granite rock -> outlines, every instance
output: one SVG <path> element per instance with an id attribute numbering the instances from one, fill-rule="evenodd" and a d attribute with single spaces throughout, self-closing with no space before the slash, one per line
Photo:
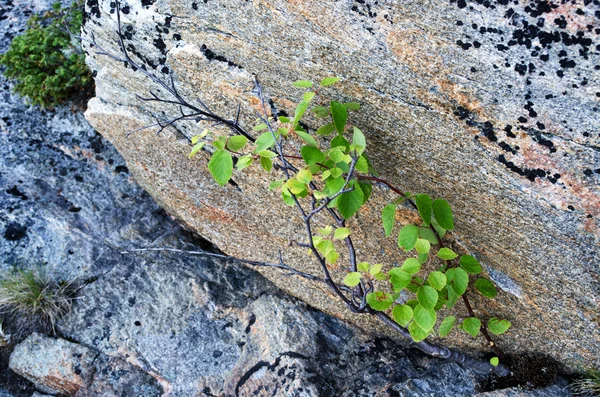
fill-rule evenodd
<path id="1" fill-rule="evenodd" d="M 599 301 L 600 134 L 599 101 L 598 3 L 589 1 L 560 2 L 402 1 L 303 1 L 265 0 L 247 2 L 220 0 L 186 3 L 169 0 L 122 3 L 126 45 L 133 57 L 162 79 L 171 73 L 180 92 L 189 98 L 200 97 L 216 111 L 233 117 L 237 104 L 241 104 L 243 125 L 252 126 L 260 108 L 253 89 L 254 75 L 261 79 L 274 111 L 291 114 L 302 93 L 290 87 L 290 81 L 339 75 L 344 83 L 327 91 L 335 98 L 360 102 L 363 109 L 352 118 L 370 141 L 369 156 L 381 175 L 406 190 L 446 198 L 455 210 L 456 238 L 484 264 L 502 292 L 492 301 L 472 295 L 478 315 L 505 317 L 514 323 L 511 331 L 497 342 L 508 353 L 531 351 L 549 354 L 573 370 L 580 365 L 597 365 L 600 354 Z M 259 171 L 234 172 L 233 183 L 221 189 L 208 175 L 206 152 L 188 161 L 189 147 L 181 135 L 189 137 L 203 129 L 195 123 L 183 123 L 156 136 L 154 129 L 140 130 L 127 139 L 126 132 L 154 123 L 154 115 L 175 116 L 178 110 L 168 105 L 143 102 L 136 97 L 158 89 L 148 78 L 88 48 L 88 63 L 96 75 L 97 94 L 86 113 L 87 120 L 123 154 L 133 175 L 165 210 L 231 255 L 256 260 L 274 260 L 283 246 L 286 264 L 317 273 L 319 267 L 299 248 L 286 248 L 304 232 L 299 217 L 268 189 L 268 178 Z M 360 260 L 391 265 L 403 260 L 392 239 L 384 241 L 378 214 L 392 195 L 376 187 L 374 198 L 359 218 L 351 223 Z M 324 288 L 264 270 L 264 274 L 282 288 L 314 306 L 378 332 L 386 332 L 364 317 L 351 316 Z M 114 2 L 89 1 L 85 32 L 107 50 L 116 51 Z M 482 344 L 455 333 L 447 340 L 450 345 L 473 350 L 483 349 Z"/>

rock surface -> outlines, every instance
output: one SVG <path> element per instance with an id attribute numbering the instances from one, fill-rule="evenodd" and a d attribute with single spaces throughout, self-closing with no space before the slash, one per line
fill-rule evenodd
<path id="1" fill-rule="evenodd" d="M 411 1 L 395 2 L 322 0 L 317 2 L 266 0 L 247 2 L 216 0 L 187 3 L 169 0 L 122 3 L 126 45 L 133 57 L 163 79 L 171 71 L 182 93 L 192 99 L 199 96 L 219 112 L 231 115 L 238 103 L 242 106 L 243 123 L 251 127 L 260 109 L 253 91 L 254 74 L 261 79 L 274 108 L 290 114 L 301 93 L 291 88 L 290 81 L 336 75 L 343 77 L 343 84 L 328 91 L 333 97 L 361 102 L 363 108 L 351 121 L 363 129 L 372 147 L 368 154 L 382 175 L 409 191 L 424 192 L 447 199 L 455 210 L 457 238 L 479 258 L 502 291 L 494 302 L 473 296 L 479 315 L 506 317 L 514 323 L 511 332 L 497 342 L 507 352 L 537 351 L 547 353 L 573 369 L 580 365 L 597 365 L 600 356 L 599 301 L 600 133 L 600 88 L 598 22 L 600 7 L 597 1 L 520 1 Z M 152 129 L 139 131 L 127 139 L 126 132 L 154 123 L 152 115 L 177 116 L 172 106 L 141 102 L 136 96 L 158 88 L 138 73 L 89 49 L 88 63 L 96 73 L 97 95 L 90 103 L 86 116 L 93 126 L 116 146 L 140 184 L 169 212 L 233 256 L 259 260 L 274 260 L 278 249 L 303 236 L 302 225 L 293 210 L 282 205 L 276 193 L 267 191 L 267 178 L 259 172 L 234 173 L 234 184 L 221 188 L 208 175 L 205 153 L 193 161 L 185 159 L 190 148 L 179 138 L 197 133 L 204 127 L 185 123 L 156 137 Z M 391 265 L 402 261 L 392 238 L 381 244 L 382 233 L 378 215 L 390 195 L 377 189 L 379 195 L 353 224 L 360 260 Z M 350 315 L 322 287 L 263 271 L 277 285 L 317 307 L 374 329 L 374 325 Z M 88 1 L 88 20 L 84 28 L 105 48 L 116 52 L 114 2 Z M 316 264 L 307 259 L 303 249 L 285 248 L 285 262 L 307 271 L 319 272 Z M 481 349 L 482 345 L 456 333 L 450 336 L 451 345 Z"/>

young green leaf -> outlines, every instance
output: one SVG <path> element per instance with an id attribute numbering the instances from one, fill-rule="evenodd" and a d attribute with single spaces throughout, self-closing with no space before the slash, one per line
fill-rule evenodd
<path id="1" fill-rule="evenodd" d="M 332 250 L 325 255 L 325 258 L 327 262 L 333 265 L 337 260 L 339 258 L 339 254 L 334 250 Z"/>
<path id="2" fill-rule="evenodd" d="M 252 164 L 253 159 L 251 154 L 247 154 L 238 158 L 238 160 L 236 164 L 236 168 L 240 171 Z"/>
<path id="3" fill-rule="evenodd" d="M 267 157 L 262 157 L 261 155 L 260 160 L 260 164 L 263 169 L 268 172 L 270 172 L 273 164 L 271 159 Z"/>
<path id="4" fill-rule="evenodd" d="M 361 130 L 356 127 L 354 127 L 353 138 L 353 145 L 356 149 L 357 154 L 360 155 L 362 154 L 366 147 L 366 139 L 364 135 Z M 367 163 L 367 168 L 368 168 L 368 164 Z M 367 170 L 368 173 L 368 169 Z"/>
<path id="5" fill-rule="evenodd" d="M 444 200 L 439 199 L 432 202 L 432 207 L 435 218 L 438 224 L 443 228 L 447 230 L 454 230 L 453 215 L 452 211 L 448 202 Z"/>
<path id="6" fill-rule="evenodd" d="M 511 324 L 512 323 L 507 320 L 501 320 L 495 317 L 493 317 L 488 321 L 487 325 L 488 329 L 491 333 L 495 335 L 499 335 L 503 334 L 510 328 Z"/>
<path id="7" fill-rule="evenodd" d="M 400 269 L 412 275 L 418 273 L 421 267 L 421 263 L 415 258 L 407 258 L 402 265 Z"/>
<path id="8" fill-rule="evenodd" d="M 342 134 L 345 128 L 348 117 L 348 113 L 345 107 L 340 103 L 336 101 L 331 101 L 330 109 L 332 114 L 333 122 L 338 134 Z"/>
<path id="9" fill-rule="evenodd" d="M 343 280 L 343 284 L 349 287 L 353 287 L 357 286 L 360 282 L 362 276 L 361 273 L 357 272 L 353 272 L 348 274 L 347 274 Z"/>
<path id="10" fill-rule="evenodd" d="M 316 106 L 311 109 L 311 111 L 315 113 L 315 115 L 317 118 L 321 118 L 329 116 L 329 109 L 323 106 Z"/>
<path id="11" fill-rule="evenodd" d="M 395 222 L 396 206 L 395 204 L 389 204 L 383 208 L 382 213 L 382 220 L 386 238 L 390 236 Z"/>
<path id="12" fill-rule="evenodd" d="M 277 157 L 277 154 L 269 150 L 264 150 L 262 151 L 261 151 L 257 154 L 261 157 L 265 157 L 271 159 Z"/>
<path id="13" fill-rule="evenodd" d="M 366 272 L 369 270 L 370 266 L 371 265 L 367 262 L 359 262 L 357 266 L 358 270 L 362 272 Z"/>
<path id="14" fill-rule="evenodd" d="M 397 305 L 393 308 L 392 315 L 395 321 L 403 327 L 406 327 L 413 317 L 413 311 L 411 307 L 405 304 L 403 305 Z"/>
<path id="15" fill-rule="evenodd" d="M 334 239 L 339 240 L 343 240 L 349 236 L 350 235 L 350 231 L 348 228 L 342 227 L 343 228 L 338 228 L 335 230 Z"/>
<path id="16" fill-rule="evenodd" d="M 463 269 L 459 268 L 450 269 L 446 272 L 446 276 L 450 270 L 454 270 L 452 283 L 453 283 L 454 290 L 458 296 L 462 296 L 466 292 L 468 285 L 469 281 L 469 277 L 467 273 Z"/>
<path id="17" fill-rule="evenodd" d="M 412 275 L 404 271 L 399 268 L 394 268 L 389 271 L 390 281 L 393 287 L 394 292 L 398 292 L 407 287 L 411 283 L 412 279 Z"/>
<path id="18" fill-rule="evenodd" d="M 205 142 L 197 142 L 193 147 L 191 151 L 188 156 L 189 159 L 193 158 L 204 146 L 205 144 Z"/>
<path id="19" fill-rule="evenodd" d="M 301 148 L 301 154 L 303 158 L 307 165 L 315 164 L 316 163 L 320 163 L 324 161 L 326 157 L 318 148 L 311 146 L 306 145 Z"/>
<path id="20" fill-rule="evenodd" d="M 347 102 L 342 105 L 348 110 L 359 110 L 360 108 L 360 104 L 356 102 Z"/>
<path id="21" fill-rule="evenodd" d="M 293 86 L 297 88 L 309 88 L 313 86 L 313 83 L 307 80 L 300 80 L 292 83 Z"/>
<path id="22" fill-rule="evenodd" d="M 432 201 L 429 195 L 425 194 L 415 194 L 415 201 L 419 214 L 421 217 L 425 226 L 429 226 L 430 224 L 432 209 Z"/>
<path id="23" fill-rule="evenodd" d="M 308 108 L 309 104 L 308 102 L 303 101 L 298 104 L 298 105 L 295 110 L 295 114 L 293 122 L 293 127 L 295 128 L 298 126 L 299 122 Z"/>
<path id="24" fill-rule="evenodd" d="M 464 320 L 460 328 L 464 331 L 469 334 L 474 338 L 479 334 L 481 326 L 481 321 L 478 319 L 474 317 L 469 317 Z"/>
<path id="25" fill-rule="evenodd" d="M 322 136 L 327 136 L 331 134 L 334 130 L 335 128 L 332 122 L 317 129 L 316 134 Z"/>
<path id="26" fill-rule="evenodd" d="M 340 77 L 327 77 L 323 79 L 320 84 L 323 88 L 324 87 L 330 86 L 336 83 L 340 80 Z"/>
<path id="27" fill-rule="evenodd" d="M 418 238 L 418 228 L 414 225 L 410 224 L 403 227 L 400 232 L 398 238 L 398 246 L 406 251 L 408 251 L 414 248 Z"/>
<path id="28" fill-rule="evenodd" d="M 302 169 L 297 173 L 296 178 L 300 183 L 305 184 L 309 184 L 312 180 L 312 176 L 311 172 L 307 169 Z"/>
<path id="29" fill-rule="evenodd" d="M 429 284 L 437 290 L 440 291 L 446 286 L 446 278 L 445 274 L 439 271 L 434 271 L 429 274 L 428 279 Z"/>
<path id="30" fill-rule="evenodd" d="M 333 227 L 330 225 L 327 226 L 319 229 L 318 232 L 320 235 L 325 236 L 330 235 L 333 231 Z"/>
<path id="31" fill-rule="evenodd" d="M 477 279 L 474 285 L 475 285 L 476 290 L 482 294 L 484 296 L 488 298 L 493 298 L 497 295 L 497 291 L 495 286 L 492 282 L 487 279 L 483 278 L 478 278 L 480 279 Z"/>
<path id="32" fill-rule="evenodd" d="M 369 272 L 372 276 L 374 276 L 380 273 L 382 269 L 383 265 L 381 264 L 375 264 L 370 267 Z"/>
<path id="33" fill-rule="evenodd" d="M 359 172 L 367 174 L 369 172 L 369 168 L 368 163 L 365 157 L 361 156 L 360 156 L 357 161 L 355 165 L 355 170 Z"/>
<path id="34" fill-rule="evenodd" d="M 340 213 L 344 218 L 344 219 L 348 219 L 354 215 L 358 211 L 362 205 L 364 201 L 364 195 L 361 189 L 355 186 L 353 190 L 342 194 L 338 198 L 337 203 L 337 207 Z"/>
<path id="35" fill-rule="evenodd" d="M 430 228 L 426 227 L 419 227 L 419 237 L 426 240 L 430 242 L 430 244 L 437 244 L 439 243 L 437 238 L 435 234 Z"/>
<path id="36" fill-rule="evenodd" d="M 332 148 L 339 147 L 344 147 L 345 151 L 349 151 L 350 145 L 349 143 L 343 136 L 339 135 L 334 138 L 333 138 L 331 142 L 331 146 Z"/>
<path id="37" fill-rule="evenodd" d="M 208 167 L 211 174 L 215 180 L 220 186 L 224 186 L 228 182 L 232 175 L 233 171 L 233 160 L 231 155 L 228 151 L 221 149 L 214 151 L 209 162 Z"/>
<path id="38" fill-rule="evenodd" d="M 286 124 L 284 123 L 289 123 L 292 121 L 287 117 L 283 116 L 279 116 L 278 118 L 279 122 Z"/>
<path id="39" fill-rule="evenodd" d="M 420 286 L 417 291 L 417 299 L 420 305 L 426 309 L 432 310 L 436 304 L 438 299 L 438 295 L 437 291 L 433 288 L 429 286 Z"/>
<path id="40" fill-rule="evenodd" d="M 408 329 L 410 334 L 412 338 L 415 342 L 420 342 L 427 338 L 428 334 L 429 336 L 429 331 L 425 331 L 420 327 L 418 326 L 416 322 L 413 322 L 409 324 Z"/>
<path id="41" fill-rule="evenodd" d="M 237 151 L 241 149 L 247 144 L 248 140 L 245 136 L 241 135 L 234 135 L 236 136 L 232 136 L 227 139 L 227 148 L 232 151 Z"/>
<path id="42" fill-rule="evenodd" d="M 308 144 L 315 147 L 318 147 L 318 145 L 315 139 L 309 134 L 305 132 L 297 130 L 295 130 L 295 133 L 303 140 Z"/>
<path id="43" fill-rule="evenodd" d="M 309 102 L 314 98 L 315 94 L 315 92 L 306 92 L 303 96 L 303 101 L 308 102 Z"/>
<path id="44" fill-rule="evenodd" d="M 448 299 L 446 303 L 446 305 L 448 309 L 452 309 L 454 306 L 458 301 L 458 296 L 455 291 L 453 287 L 453 286 L 447 284 L 445 288 L 445 290 L 447 293 Z"/>
<path id="45" fill-rule="evenodd" d="M 269 188 L 270 190 L 275 189 L 280 187 L 285 183 L 286 179 L 279 179 L 281 180 L 274 181 L 270 183 Z"/>
<path id="46" fill-rule="evenodd" d="M 481 273 L 482 269 L 481 265 L 480 264 L 477 260 L 477 259 L 470 255 L 462 255 L 460 258 L 459 265 L 468 273 L 473 274 L 477 274 Z"/>
<path id="47" fill-rule="evenodd" d="M 444 247 L 445 248 L 441 248 L 437 253 L 437 256 L 442 259 L 446 260 L 450 260 L 454 259 L 458 256 L 455 252 L 448 248 Z"/>
<path id="48" fill-rule="evenodd" d="M 490 364 L 495 367 L 499 365 L 499 358 L 497 357 L 492 357 L 490 360 Z"/>
<path id="49" fill-rule="evenodd" d="M 366 299 L 367 302 L 372 309 L 378 311 L 384 311 L 390 308 L 393 303 L 393 300 L 391 295 L 382 291 L 378 291 L 367 294 Z"/>
<path id="50" fill-rule="evenodd" d="M 267 131 L 259 136 L 255 142 L 256 147 L 255 152 L 256 153 L 257 153 L 270 148 L 275 144 L 275 139 L 274 141 L 273 134 L 269 131 Z"/>
<path id="51" fill-rule="evenodd" d="M 455 323 L 456 319 L 456 317 L 452 316 L 448 316 L 442 321 L 439 328 L 438 333 L 440 337 L 445 337 L 449 334 L 453 327 Z"/>
<path id="52" fill-rule="evenodd" d="M 418 238 L 415 244 L 415 248 L 418 253 L 421 254 L 425 254 L 429 253 L 431 246 L 430 247 L 430 242 L 424 239 Z"/>
<path id="53" fill-rule="evenodd" d="M 428 309 L 424 308 L 419 303 L 414 309 L 413 317 L 414 315 L 414 320 L 419 327 L 428 333 L 434 326 L 436 321 L 437 316 L 435 311 Z"/>
<path id="54" fill-rule="evenodd" d="M 265 123 L 261 123 L 252 128 L 255 131 L 259 131 L 264 130 L 268 128 L 266 124 Z"/>

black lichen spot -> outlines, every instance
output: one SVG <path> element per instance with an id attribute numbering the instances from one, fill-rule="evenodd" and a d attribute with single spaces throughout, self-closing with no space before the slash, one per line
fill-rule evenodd
<path id="1" fill-rule="evenodd" d="M 469 48 L 473 45 L 470 43 L 465 43 L 461 40 L 457 40 L 456 43 L 459 46 L 464 50 L 469 50 Z"/>
<path id="2" fill-rule="evenodd" d="M 198 10 L 198 4 L 195 2 L 194 1 L 191 5 L 194 10 Z"/>
<path id="3" fill-rule="evenodd" d="M 148 8 L 155 3 L 156 0 L 141 0 L 142 5 L 147 8 Z"/>
<path id="4" fill-rule="evenodd" d="M 510 170 L 520 175 L 525 177 L 529 180 L 533 182 L 537 178 L 542 178 L 546 176 L 546 172 L 541 169 L 533 169 L 521 168 L 517 166 L 512 162 L 507 160 L 504 155 L 500 155 L 497 160 Z"/>
<path id="5" fill-rule="evenodd" d="M 512 131 L 512 124 L 511 126 L 510 124 L 505 126 L 504 131 L 506 132 L 506 136 L 512 138 L 516 138 L 516 136 Z"/>
<path id="6" fill-rule="evenodd" d="M 521 123 L 526 123 L 528 121 L 527 118 L 526 118 L 522 116 L 518 118 L 518 121 Z"/>
<path id="7" fill-rule="evenodd" d="M 218 55 L 211 50 L 207 48 L 207 47 L 204 43 L 201 47 L 201 51 L 209 61 L 215 60 L 218 61 L 227 63 L 230 66 L 236 67 L 240 69 L 242 68 L 242 67 L 229 60 L 223 56 L 222 55 Z"/>
<path id="8" fill-rule="evenodd" d="M 163 41 L 161 37 L 158 38 L 153 40 L 153 43 L 156 48 L 160 50 L 162 54 L 166 54 L 166 45 L 164 41 Z"/>
<path id="9" fill-rule="evenodd" d="M 516 64 L 514 68 L 514 70 L 520 74 L 521 75 L 525 75 L 527 71 L 527 66 L 523 63 L 519 64 Z"/>
<path id="10" fill-rule="evenodd" d="M 23 238 L 27 235 L 27 227 L 19 224 L 15 222 L 11 222 L 7 227 L 4 234 L 4 238 L 9 241 L 17 241 Z"/>
<path id="11" fill-rule="evenodd" d="M 161 72 L 164 74 L 168 74 L 169 72 L 169 68 L 165 66 L 165 68 L 164 66 L 161 70 Z"/>
<path id="12" fill-rule="evenodd" d="M 583 171 L 584 175 L 588 176 L 589 177 L 593 175 L 593 171 L 591 169 L 587 169 Z"/>
<path id="13" fill-rule="evenodd" d="M 129 170 L 127 166 L 121 165 L 119 165 L 115 167 L 114 172 L 117 173 L 129 173 Z"/>
<path id="14" fill-rule="evenodd" d="M 129 5 L 125 5 L 127 6 L 124 6 L 120 9 L 123 14 L 128 14 L 130 13 L 130 9 L 131 9 Z"/>
<path id="15" fill-rule="evenodd" d="M 16 185 L 6 191 L 7 193 L 16 197 L 18 197 L 22 200 L 27 200 L 28 198 L 25 194 L 20 191 Z"/>
<path id="16" fill-rule="evenodd" d="M 504 143 L 503 141 L 498 144 L 503 151 L 509 152 L 513 154 L 517 154 L 517 152 L 518 152 L 516 148 L 514 148 L 505 142 Z"/>
<path id="17" fill-rule="evenodd" d="M 223 354 L 223 352 L 216 350 L 214 351 L 213 352 L 213 358 L 218 358 L 222 356 Z"/>
<path id="18" fill-rule="evenodd" d="M 134 323 L 134 325 L 139 327 L 140 326 L 142 325 L 140 321 L 138 320 L 137 319 Z"/>
<path id="19" fill-rule="evenodd" d="M 175 33 L 174 35 L 173 33 L 173 38 L 174 40 L 178 40 L 178 41 L 182 40 L 182 36 L 179 34 Z"/>
<path id="20" fill-rule="evenodd" d="M 497 138 L 494 132 L 494 128 L 492 123 L 488 121 L 486 121 L 483 126 L 481 130 L 484 136 L 490 140 L 490 141 L 495 142 L 497 141 Z"/>
<path id="21" fill-rule="evenodd" d="M 568 205 L 568 207 L 567 207 L 570 211 L 574 211 L 575 209 L 572 205 Z"/>
<path id="22" fill-rule="evenodd" d="M 545 125 L 543 123 L 539 122 L 536 123 L 536 124 L 538 128 L 539 129 L 541 130 L 545 130 Z"/>

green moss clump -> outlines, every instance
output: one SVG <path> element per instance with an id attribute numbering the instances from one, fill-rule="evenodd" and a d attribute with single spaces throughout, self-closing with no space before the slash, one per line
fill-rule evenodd
<path id="1" fill-rule="evenodd" d="M 93 92 L 93 78 L 85 62 L 85 56 L 81 49 L 81 43 L 74 37 L 79 34 L 83 18 L 81 3 L 76 3 L 69 7 L 62 10 L 60 3 L 54 4 L 53 9 L 41 16 L 32 16 L 28 22 L 28 29 L 21 35 L 14 38 L 7 52 L 0 56 L 0 63 L 6 67 L 5 76 L 16 79 L 15 91 L 21 95 L 29 98 L 31 103 L 45 107 L 50 107 L 74 97 L 79 97 Z"/>

